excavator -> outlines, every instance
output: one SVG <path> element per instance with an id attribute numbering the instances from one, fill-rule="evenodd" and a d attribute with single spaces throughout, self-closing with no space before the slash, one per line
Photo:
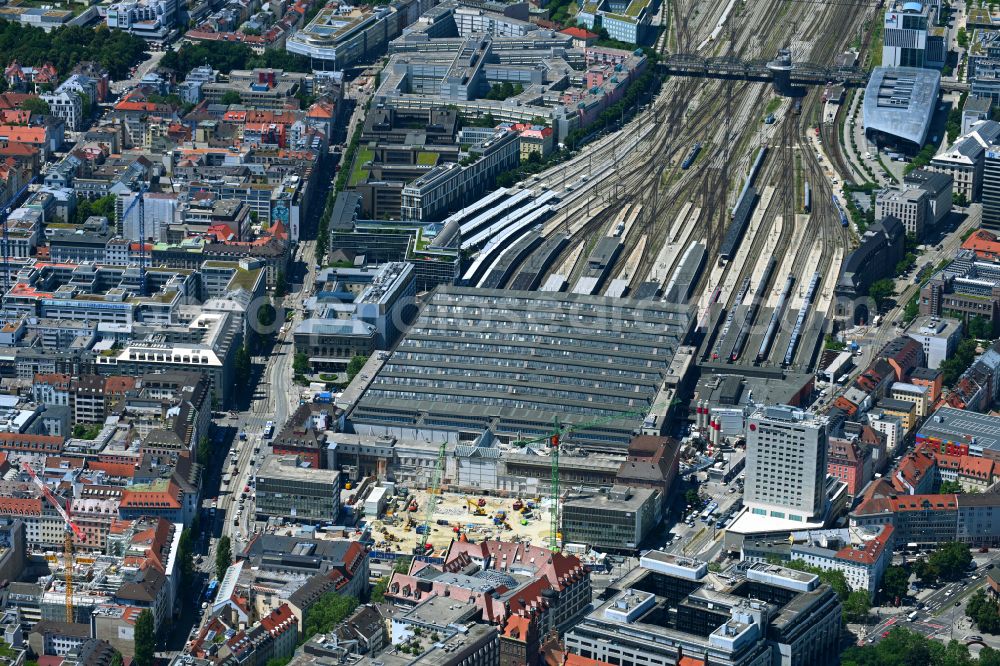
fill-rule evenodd
<path id="1" fill-rule="evenodd" d="M 468 508 L 475 516 L 485 516 L 486 512 L 484 508 L 485 500 L 480 499 L 478 502 L 471 498 L 467 497 L 466 500 Z"/>

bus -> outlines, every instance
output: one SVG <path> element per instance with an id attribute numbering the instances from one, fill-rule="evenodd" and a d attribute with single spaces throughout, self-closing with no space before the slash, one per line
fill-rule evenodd
<path id="1" fill-rule="evenodd" d="M 214 600 L 219 584 L 219 580 L 212 580 L 208 585 L 205 594 L 204 601 L 210 603 Z"/>
<path id="2" fill-rule="evenodd" d="M 264 439 L 268 439 L 272 437 L 274 430 L 274 421 L 268 420 L 264 426 L 263 435 Z"/>
<path id="3" fill-rule="evenodd" d="M 222 481 L 222 485 L 224 488 L 228 486 L 233 476 L 229 473 L 227 473 L 223 476 Z"/>

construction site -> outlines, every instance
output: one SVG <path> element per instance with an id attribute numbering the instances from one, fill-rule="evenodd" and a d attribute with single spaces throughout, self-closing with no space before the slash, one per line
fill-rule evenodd
<path id="1" fill-rule="evenodd" d="M 454 539 L 477 542 L 488 539 L 520 542 L 545 547 L 550 546 L 550 502 L 539 498 L 511 500 L 493 497 L 476 497 L 450 492 L 441 492 L 435 496 L 430 490 L 412 490 L 407 498 L 393 497 L 381 518 L 369 522 L 370 534 L 376 550 L 409 554 L 423 549 L 427 555 L 441 556 Z M 426 505 L 436 499 L 431 523 L 424 523 Z"/>

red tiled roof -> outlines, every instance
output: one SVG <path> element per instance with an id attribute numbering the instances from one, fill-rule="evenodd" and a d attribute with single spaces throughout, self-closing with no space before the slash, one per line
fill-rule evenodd
<path id="1" fill-rule="evenodd" d="M 176 509 L 181 507 L 180 494 L 180 489 L 174 482 L 170 480 L 165 491 L 153 491 L 126 489 L 123 495 L 120 507 L 125 508 L 145 508 L 156 509 L 171 508 Z"/>
<path id="2" fill-rule="evenodd" d="M 124 478 L 133 478 L 135 473 L 135 469 L 134 465 L 123 463 L 96 461 L 92 460 L 87 462 L 87 468 L 92 470 L 105 472 L 108 476 Z"/>
<path id="3" fill-rule="evenodd" d="M 856 548 L 850 545 L 839 550 L 836 555 L 838 559 L 850 561 L 856 563 L 870 566 L 875 564 L 879 559 L 887 546 L 891 540 L 894 529 L 892 525 L 886 525 L 882 526 L 882 530 L 877 537 L 865 543 L 862 548 Z"/>
<path id="4" fill-rule="evenodd" d="M 42 498 L 22 498 L 0 497 L 0 515 L 13 516 L 28 516 L 41 515 L 42 511 Z"/>
<path id="5" fill-rule="evenodd" d="M 940 511 L 940 510 L 957 509 L 957 495 L 951 494 L 929 494 L 925 495 L 906 495 L 888 498 L 888 505 L 892 511 L 921 511 L 925 509 Z"/>
<path id="6" fill-rule="evenodd" d="M 294 621 L 295 616 L 287 604 L 283 604 L 261 619 L 260 623 L 264 629 L 273 636 L 286 630 L 287 630 L 289 620 Z"/>
<path id="7" fill-rule="evenodd" d="M 577 27 L 570 27 L 559 31 L 560 33 L 565 34 L 577 39 L 597 39 L 599 35 Z"/>

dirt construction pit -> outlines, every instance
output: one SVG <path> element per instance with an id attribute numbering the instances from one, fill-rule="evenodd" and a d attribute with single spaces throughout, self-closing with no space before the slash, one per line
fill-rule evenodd
<path id="1" fill-rule="evenodd" d="M 480 497 L 445 492 L 437 496 L 437 504 L 429 525 L 430 531 L 427 542 L 433 549 L 427 549 L 426 554 L 440 555 L 447 550 L 453 539 L 466 539 L 472 542 L 488 540 L 519 541 L 545 547 L 549 545 L 550 519 L 549 502 L 536 497 L 520 499 L 522 510 L 515 510 L 515 498 Z M 427 491 L 413 490 L 409 497 L 416 500 L 416 510 L 412 511 L 400 500 L 396 508 L 389 508 L 386 515 L 372 522 L 372 535 L 377 550 L 411 553 L 422 537 L 417 528 L 422 529 L 431 495 Z"/>

